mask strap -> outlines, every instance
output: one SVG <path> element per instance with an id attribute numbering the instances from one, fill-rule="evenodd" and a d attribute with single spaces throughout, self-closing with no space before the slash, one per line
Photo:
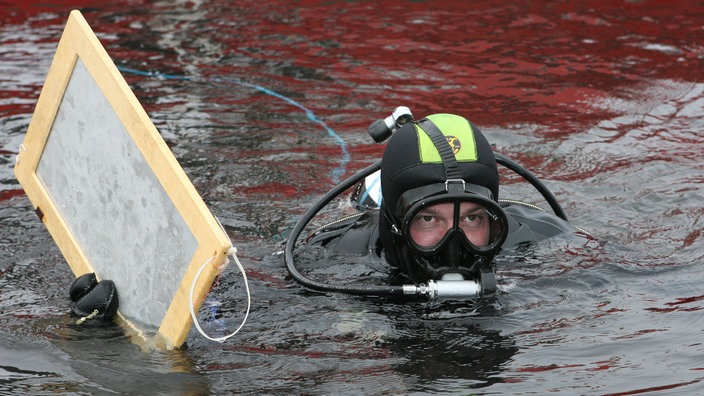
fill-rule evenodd
<path id="1" fill-rule="evenodd" d="M 417 123 L 430 138 L 441 156 L 445 168 L 446 180 L 453 180 L 462 179 L 459 169 L 459 166 L 450 144 L 447 140 L 445 136 L 433 122 L 425 117 L 417 122 Z"/>

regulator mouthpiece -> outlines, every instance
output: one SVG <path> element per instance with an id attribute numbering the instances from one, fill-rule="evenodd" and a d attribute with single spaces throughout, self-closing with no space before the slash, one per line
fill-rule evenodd
<path id="1" fill-rule="evenodd" d="M 392 133 L 404 125 L 413 121 L 413 116 L 409 108 L 405 106 L 399 106 L 394 110 L 392 114 L 384 119 L 381 119 L 374 122 L 369 126 L 368 131 L 370 135 L 376 143 L 381 143 L 390 137 Z"/>

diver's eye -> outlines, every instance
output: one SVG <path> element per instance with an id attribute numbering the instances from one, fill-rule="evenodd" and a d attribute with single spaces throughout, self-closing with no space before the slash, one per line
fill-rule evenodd
<path id="1" fill-rule="evenodd" d="M 434 216 L 430 215 L 422 215 L 424 216 L 420 216 L 419 221 L 422 222 L 428 223 L 433 221 L 435 220 Z"/>
<path id="2" fill-rule="evenodd" d="M 411 227 L 421 230 L 426 230 L 434 227 L 438 225 L 439 221 L 437 217 L 431 214 L 420 214 L 416 216 L 412 222 Z"/>
<path id="3" fill-rule="evenodd" d="M 487 219 L 487 214 L 469 214 L 462 217 L 461 222 L 464 227 L 472 228 L 476 228 L 481 227 L 486 223 Z"/>

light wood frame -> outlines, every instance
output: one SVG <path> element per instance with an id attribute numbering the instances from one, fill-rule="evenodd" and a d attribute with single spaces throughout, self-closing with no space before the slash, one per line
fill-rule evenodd
<path id="1" fill-rule="evenodd" d="M 165 348 L 178 348 L 184 343 L 192 324 L 188 303 L 191 285 L 198 270 L 207 263 L 195 285 L 194 308 L 197 313 L 201 301 L 211 286 L 220 266 L 226 261 L 228 252 L 232 245 L 227 235 L 206 206 L 104 48 L 80 12 L 74 9 L 70 14 L 38 101 L 15 167 L 15 174 L 40 217 L 76 276 L 94 271 L 100 280 L 102 275 L 96 271 L 42 182 L 37 175 L 37 169 L 66 89 L 78 59 L 84 64 L 167 194 L 197 241 L 197 247 L 156 333 L 142 329 L 141 325 L 119 313 L 119 321 L 139 335 L 140 342 Z M 120 304 L 129 304 L 130 294 L 119 294 Z M 121 287 L 119 279 L 112 279 L 120 292 Z M 139 271 L 139 268 L 124 268 L 125 271 Z M 134 303 L 148 304 L 149 300 Z"/>

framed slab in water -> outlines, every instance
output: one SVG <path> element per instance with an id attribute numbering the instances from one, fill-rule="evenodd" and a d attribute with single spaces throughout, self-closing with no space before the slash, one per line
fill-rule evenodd
<path id="1" fill-rule="evenodd" d="M 207 265 L 198 277 L 194 291 L 195 312 L 200 301 L 210 287 L 231 246 L 230 240 L 206 206 L 120 73 L 79 11 L 72 11 L 70 15 L 39 98 L 15 167 L 15 174 L 75 275 L 94 272 L 99 279 L 109 279 L 115 282 L 120 301 L 118 320 L 147 340 L 159 346 L 174 348 L 182 345 L 192 325 L 189 307 L 190 288 L 200 268 Z"/>

